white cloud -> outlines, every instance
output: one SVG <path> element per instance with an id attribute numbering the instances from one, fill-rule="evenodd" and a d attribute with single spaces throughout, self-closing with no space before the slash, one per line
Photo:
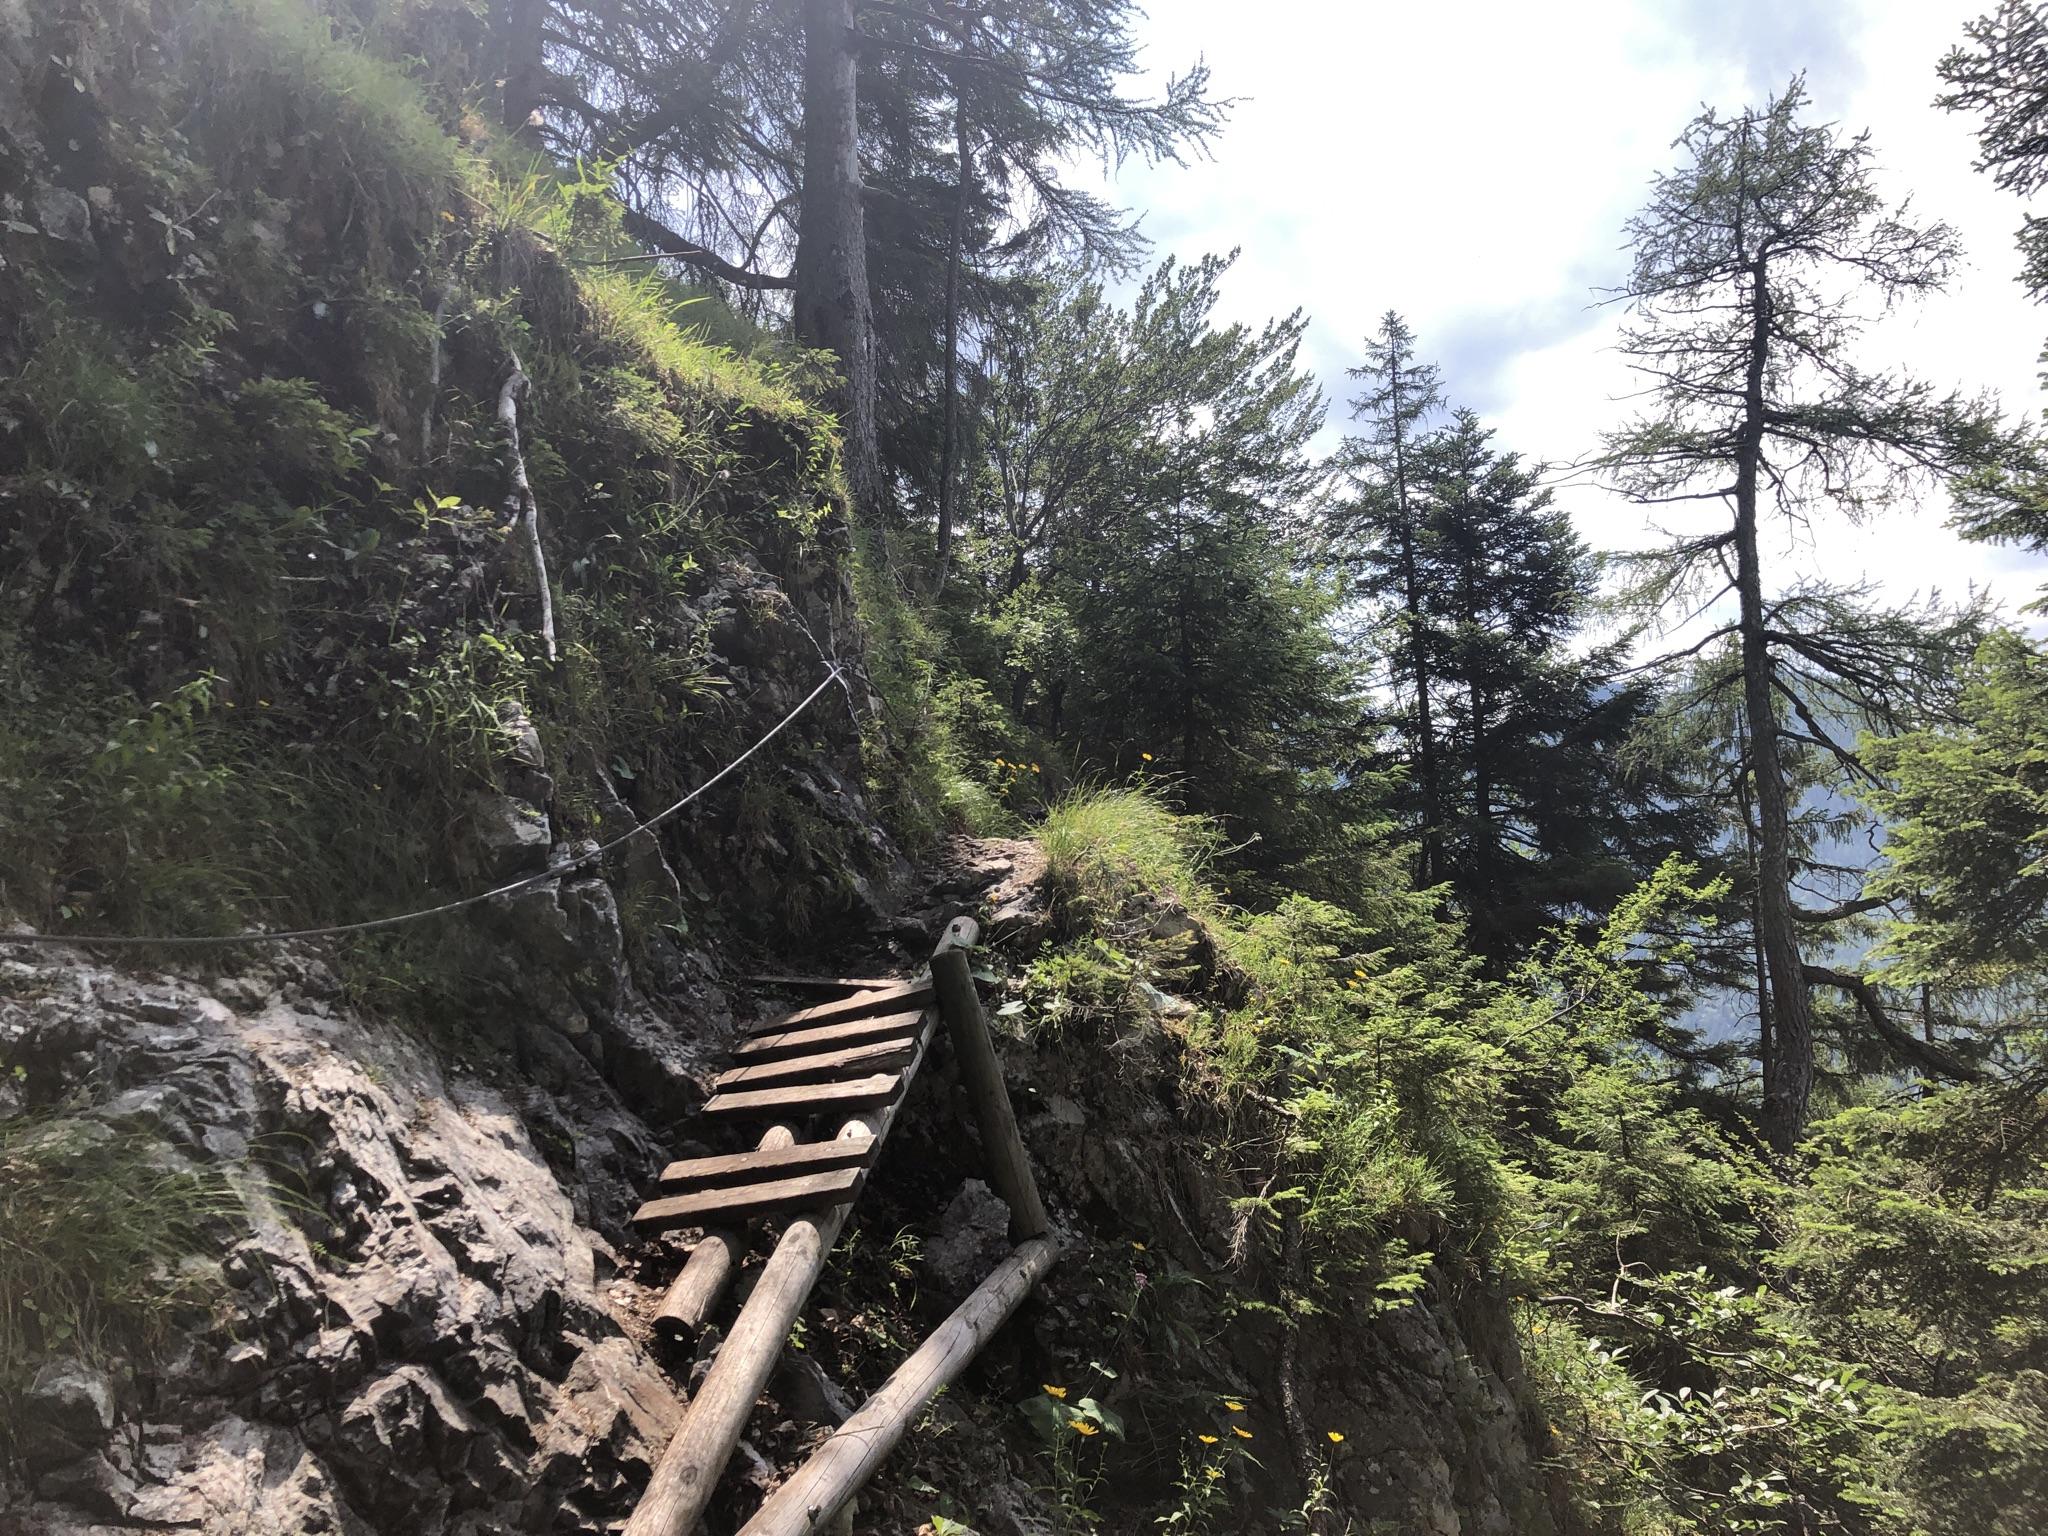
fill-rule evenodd
<path id="1" fill-rule="evenodd" d="M 1671 163 L 1670 142 L 1704 102 L 1733 109 L 1804 67 L 1817 112 L 1870 131 L 1889 189 L 1960 229 L 1971 263 L 1944 297 L 1882 324 L 1873 351 L 1946 384 L 1998 388 L 2012 410 L 2038 409 L 2037 360 L 2048 319 L 2013 283 L 2019 205 L 1971 170 L 1974 124 L 1933 108 L 1936 61 L 1989 0 L 1682 0 L 1594 0 L 1559 8 L 1493 0 L 1434 8 L 1293 0 L 1154 0 L 1145 62 L 1163 73 L 1206 55 L 1218 92 L 1243 98 L 1210 163 L 1122 169 L 1114 195 L 1146 213 L 1146 228 L 1163 254 L 1244 248 L 1225 289 L 1226 318 L 1256 321 L 1301 305 L 1312 317 L 1307 353 L 1343 418 L 1344 369 L 1384 309 L 1400 308 L 1443 370 L 1451 398 L 1481 408 L 1508 446 L 1552 462 L 1582 455 L 1622 414 L 1631 379 L 1610 349 L 1614 315 L 1592 308 L 1595 290 L 1623 275 L 1622 227 L 1654 173 Z M 1842 578 L 1868 575 L 1896 594 L 1990 583 L 2010 603 L 2031 596 L 2048 571 L 2013 552 L 1964 545 L 1941 526 L 1939 508 L 1852 531 L 1824 522 L 1793 558 Z M 1642 514 L 1596 491 L 1573 489 L 1566 498 L 1590 540 L 1606 548 L 1643 543 Z"/>

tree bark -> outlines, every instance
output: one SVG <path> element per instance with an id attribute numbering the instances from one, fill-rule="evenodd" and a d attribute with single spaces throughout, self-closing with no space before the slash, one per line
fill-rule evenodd
<path id="1" fill-rule="evenodd" d="M 1761 884 L 1756 824 L 1749 789 L 1749 761 L 1748 732 L 1741 716 L 1737 718 L 1738 763 L 1735 774 L 1735 796 L 1742 821 L 1751 882 L 1750 900 L 1752 965 L 1759 1026 L 1758 1057 L 1763 1100 L 1769 1100 L 1774 1081 L 1774 1055 L 1771 1026 L 1770 987 L 1763 943 L 1759 893 Z"/>
<path id="2" fill-rule="evenodd" d="M 795 270 L 795 328 L 798 341 L 836 354 L 844 377 L 832 400 L 841 417 L 848 484 L 856 507 L 865 513 L 878 510 L 883 490 L 875 422 L 876 386 L 871 295 L 868 285 L 862 187 L 858 161 L 857 72 L 852 0 L 805 0 L 804 167 Z"/>
<path id="3" fill-rule="evenodd" d="M 760 291 L 793 289 L 797 285 L 794 277 L 759 272 L 732 262 L 680 235 L 649 215 L 626 206 L 622 211 L 622 226 L 625 232 L 648 247 L 650 255 L 682 261 L 737 286 Z"/>
<path id="4" fill-rule="evenodd" d="M 958 379 L 958 348 L 960 285 L 970 173 L 967 118 L 964 102 L 955 98 L 955 125 L 957 172 L 956 200 L 951 222 L 945 294 L 944 391 L 938 522 L 935 546 L 934 591 L 942 590 L 947 579 L 954 528 L 959 426 Z"/>
<path id="5" fill-rule="evenodd" d="M 1050 1239 L 1039 1237 L 1019 1245 L 844 1424 L 788 1480 L 778 1487 L 740 1531 L 739 1536 L 811 1536 L 834 1527 L 834 1519 L 883 1462 L 929 1403 L 959 1375 L 1016 1310 L 1056 1260 L 1057 1251 Z"/>
<path id="6" fill-rule="evenodd" d="M 1460 562 L 1461 614 L 1465 638 L 1459 649 L 1462 654 L 1462 682 L 1468 696 L 1471 715 L 1469 752 L 1472 766 L 1473 827 L 1470 842 L 1471 884 L 1481 911 L 1470 914 L 1484 933 L 1498 922 L 1498 878 L 1501 864 L 1492 801 L 1492 784 L 1490 700 L 1481 680 L 1482 669 L 1474 654 L 1476 637 L 1480 628 L 1477 594 L 1477 553 L 1468 551 Z M 1475 494 L 1469 482 L 1461 490 L 1469 502 Z"/>
<path id="7" fill-rule="evenodd" d="M 1758 826 L 1756 925 L 1769 985 L 1768 1009 L 1774 1061 L 1760 1116 L 1765 1139 L 1776 1152 L 1790 1152 L 1800 1140 L 1807 1120 L 1814 1068 L 1810 997 L 1800 952 L 1791 893 L 1789 799 L 1779 744 L 1770 652 L 1763 606 L 1757 523 L 1765 408 L 1764 378 L 1771 337 L 1767 259 L 1759 254 L 1751 270 L 1751 334 L 1745 384 L 1745 408 L 1738 444 L 1735 491 L 1735 534 L 1741 663 Z"/>
<path id="8" fill-rule="evenodd" d="M 1393 401 L 1392 416 L 1396 475 L 1397 509 L 1409 655 L 1416 693 L 1418 778 L 1423 800 L 1419 859 L 1418 884 L 1428 888 L 1440 878 L 1439 844 L 1441 816 L 1428 662 L 1424 651 L 1420 583 L 1406 472 L 1406 442 L 1402 418 L 1401 378 L 1398 360 L 1393 363 L 1389 379 Z"/>
<path id="9" fill-rule="evenodd" d="M 538 115 L 545 96 L 547 77 L 543 53 L 543 32 L 546 16 L 546 0 L 499 0 L 496 9 L 502 75 L 501 122 L 514 138 L 531 148 L 539 148 Z"/>

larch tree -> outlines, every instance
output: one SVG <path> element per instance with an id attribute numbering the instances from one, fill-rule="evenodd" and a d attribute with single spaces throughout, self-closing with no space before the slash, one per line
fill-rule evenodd
<path id="1" fill-rule="evenodd" d="M 1997 9 L 1967 25 L 1965 42 L 1942 58 L 1939 75 L 1950 89 L 1937 99 L 1937 106 L 1980 116 L 1978 169 L 1992 176 L 1999 188 L 2028 199 L 2048 186 L 2048 11 L 2033 0 L 2006 0 Z M 1966 538 L 2017 545 L 2048 554 L 2048 451 L 2037 441 L 2017 444 L 2005 462 L 1974 474 L 1958 487 L 1956 525 Z M 2048 297 L 2048 219 L 2028 212 L 2016 237 L 2022 261 L 2020 282 L 2037 302 Z"/>
<path id="2" fill-rule="evenodd" d="M 1805 1131 L 1815 1074 L 1812 987 L 1844 978 L 1807 960 L 1795 887 L 1791 750 L 1818 752 L 1848 776 L 1869 772 L 1852 745 L 1857 727 L 1901 722 L 1941 680 L 1900 615 L 1870 615 L 1852 591 L 1809 582 L 1791 591 L 1765 565 L 1762 520 L 1773 512 L 1798 522 L 1825 505 L 1861 520 L 1983 462 L 2001 442 L 1996 412 L 1988 400 L 1945 394 L 1900 371 L 1866 369 L 1855 345 L 1873 315 L 1942 286 L 1959 256 L 1954 230 L 1887 206 L 1874 186 L 1869 138 L 1803 121 L 1807 92 L 1797 79 L 1760 109 L 1699 115 L 1678 141 L 1682 164 L 1655 180 L 1648 206 L 1628 224 L 1633 270 L 1616 297 L 1629 307 L 1620 349 L 1647 381 L 1645 412 L 1607 435 L 1601 463 L 1613 486 L 1643 505 L 1720 513 L 1637 563 L 1636 600 L 1661 614 L 1735 611 L 1692 651 L 1732 634 L 1757 841 L 1756 930 L 1768 983 L 1771 1053 L 1765 1062 L 1761 1129 L 1773 1149 L 1790 1150 Z"/>
<path id="3" fill-rule="evenodd" d="M 1145 247 L 1130 217 L 1064 176 L 1074 157 L 1175 159 L 1204 145 L 1228 115 L 1199 60 L 1154 97 L 1135 95 L 1137 7 L 1128 0 L 1060 0 L 987 8 L 937 0 L 611 0 L 597 8 L 557 0 L 496 0 L 506 120 L 540 145 L 607 165 L 628 208 L 627 232 L 698 278 L 728 285 L 758 319 L 779 317 L 777 293 L 788 292 L 797 340 L 837 354 L 844 379 L 833 400 L 845 423 L 848 472 L 859 500 L 928 486 L 937 512 L 937 568 L 949 564 L 963 454 L 962 357 L 970 317 L 1023 301 L 1004 273 L 1021 261 L 1057 253 L 1125 272 Z"/>
<path id="4" fill-rule="evenodd" d="M 1422 581 L 1427 536 L 1414 497 L 1415 458 L 1427 419 L 1443 407 L 1438 368 L 1417 361 L 1413 333 L 1400 315 L 1390 309 L 1365 344 L 1365 361 L 1347 372 L 1365 387 L 1351 402 L 1352 417 L 1363 429 L 1344 441 L 1343 462 L 1355 492 L 1332 512 L 1332 533 L 1341 557 L 1357 571 L 1359 593 L 1386 617 L 1392 639 L 1389 648 L 1393 688 L 1400 698 L 1395 726 L 1405 743 L 1419 801 L 1418 884 L 1427 887 L 1441 879 L 1441 830 L 1444 807 L 1438 769 L 1438 731 L 1432 694 L 1431 653 Z"/>

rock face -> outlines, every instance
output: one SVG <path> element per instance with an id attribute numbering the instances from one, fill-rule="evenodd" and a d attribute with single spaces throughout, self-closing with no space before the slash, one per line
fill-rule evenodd
<path id="1" fill-rule="evenodd" d="M 632 1316 L 614 1304 L 616 1257 L 607 1239 L 659 1151 L 648 1131 L 589 1071 L 542 1092 L 514 1072 L 450 1067 L 423 1045 L 338 1007 L 335 982 L 317 965 L 297 960 L 212 983 L 132 979 L 60 953 L 10 967 L 0 1008 L 0 1046 L 43 1094 L 85 1093 L 93 1120 L 164 1142 L 171 1155 L 233 1168 L 249 1222 L 225 1254 L 214 1316 L 189 1317 L 172 1360 L 121 1388 L 107 1372 L 66 1357 L 46 1363 L 31 1392 L 34 1431 L 21 1448 L 27 1488 L 0 1497 L 0 1530 L 60 1533 L 135 1524 L 222 1533 L 596 1531 L 623 1512 L 679 1412 L 674 1384 L 631 1333 Z"/>

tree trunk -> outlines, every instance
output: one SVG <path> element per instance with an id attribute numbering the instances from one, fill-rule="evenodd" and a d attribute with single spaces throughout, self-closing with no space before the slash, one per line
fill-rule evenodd
<path id="1" fill-rule="evenodd" d="M 497 0 L 496 15 L 502 76 L 501 121 L 512 136 L 530 148 L 539 148 L 538 114 L 543 103 L 547 78 L 543 55 L 543 30 L 546 14 L 546 0 Z"/>
<path id="2" fill-rule="evenodd" d="M 1474 911 L 1468 915 L 1481 933 L 1490 937 L 1498 925 L 1498 876 L 1501 865 L 1491 796 L 1493 784 L 1490 730 L 1490 701 L 1481 680 L 1481 667 L 1476 657 L 1476 637 L 1480 631 L 1477 591 L 1476 553 L 1468 552 L 1460 562 L 1461 614 L 1464 637 L 1459 649 L 1462 657 L 1462 682 L 1469 700 L 1471 722 L 1468 749 L 1471 763 L 1473 823 L 1469 844 Z M 1463 492 L 1469 502 L 1472 492 L 1468 483 Z"/>
<path id="3" fill-rule="evenodd" d="M 1758 814 L 1756 924 L 1769 984 L 1769 1020 L 1775 1061 L 1762 1108 L 1762 1128 L 1767 1143 L 1780 1154 L 1792 1150 L 1802 1136 L 1808 1112 L 1814 1067 L 1809 994 L 1804 975 L 1791 896 L 1789 798 L 1778 742 L 1777 713 L 1762 597 L 1757 519 L 1764 424 L 1764 372 L 1768 356 L 1770 307 L 1765 259 L 1758 257 L 1752 269 L 1752 332 L 1746 382 L 1746 405 L 1739 443 L 1735 492 L 1735 533 L 1743 694 L 1750 735 L 1750 761 Z"/>
<path id="4" fill-rule="evenodd" d="M 1742 715 L 1737 717 L 1738 762 L 1735 775 L 1735 791 L 1738 810 L 1742 820 L 1751 884 L 1750 906 L 1752 963 L 1759 1030 L 1758 1057 L 1763 1100 L 1769 1101 L 1774 1081 L 1774 1056 L 1771 1026 L 1770 988 L 1763 942 L 1759 894 L 1761 886 L 1758 857 L 1758 839 L 1751 797 L 1747 786 L 1750 781 L 1747 766 L 1749 759 L 1748 734 Z"/>
<path id="5" fill-rule="evenodd" d="M 958 348 L 960 284 L 970 173 L 967 119 L 964 102 L 955 99 L 955 123 L 957 174 L 956 200 L 951 223 L 945 294 L 944 391 L 938 522 L 935 549 L 934 591 L 942 590 L 947 578 L 954 527 L 959 428 L 958 376 Z"/>
<path id="6" fill-rule="evenodd" d="M 1186 549 L 1186 513 L 1184 504 L 1176 509 L 1176 549 L 1178 572 L 1176 603 L 1177 655 L 1180 672 L 1179 699 L 1180 772 L 1192 783 L 1195 775 L 1196 715 L 1195 657 L 1190 626 L 1190 597 L 1187 584 L 1189 561 Z"/>
<path id="7" fill-rule="evenodd" d="M 831 398 L 842 424 L 847 477 L 856 508 L 869 514 L 879 510 L 883 490 L 875 421 L 876 386 L 871 297 L 867 277 L 864 217 L 858 156 L 857 63 L 854 45 L 852 0 L 805 0 L 804 163 L 795 272 L 795 331 L 800 343 L 831 351 L 839 359 L 844 381 Z"/>
<path id="8" fill-rule="evenodd" d="M 1418 776 L 1422 797 L 1422 826 L 1419 844 L 1419 884 L 1428 888 L 1440 878 L 1438 845 L 1441 814 L 1427 657 L 1424 652 L 1421 595 L 1407 481 L 1400 376 L 1397 362 L 1389 376 L 1393 397 L 1393 423 L 1398 517 L 1409 657 L 1416 692 Z"/>

